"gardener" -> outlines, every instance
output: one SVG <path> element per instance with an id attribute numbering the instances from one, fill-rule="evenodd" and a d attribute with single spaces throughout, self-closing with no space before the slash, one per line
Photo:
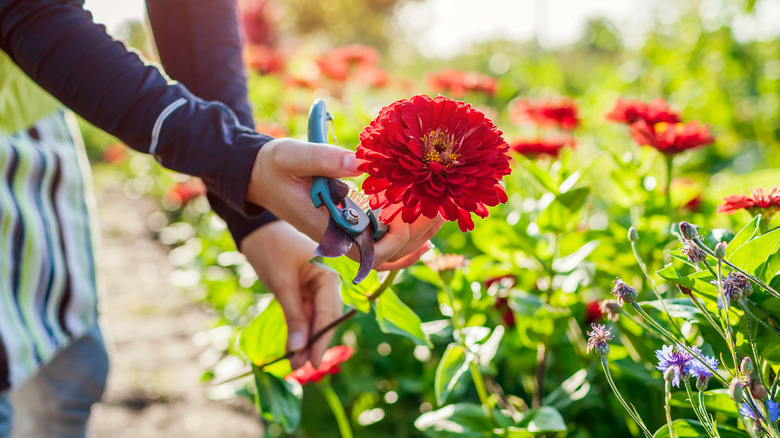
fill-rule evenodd
<path id="1" fill-rule="evenodd" d="M 289 331 L 288 350 L 304 348 L 310 335 L 341 314 L 338 277 L 307 262 L 326 226 L 328 214 L 313 207 L 307 195 L 311 176 L 345 177 L 358 175 L 354 154 L 338 147 L 270 137 L 254 131 L 243 70 L 235 0 L 149 0 L 148 8 L 162 62 L 174 82 L 107 35 L 76 0 L 0 0 L 0 131 L 0 437 L 83 437 L 91 405 L 99 399 L 105 385 L 107 357 L 97 320 L 96 231 L 91 225 L 92 201 L 83 149 L 67 107 L 140 152 L 152 154 L 163 166 L 201 178 L 206 183 L 213 209 L 226 221 L 240 249 L 284 308 Z M 407 226 L 398 219 L 375 248 L 378 269 L 396 269 L 413 264 L 428 247 L 427 242 L 442 222 L 426 220 Z M 317 367 L 330 338 L 326 335 L 309 349 L 292 357 L 295 369 L 309 359 Z"/>

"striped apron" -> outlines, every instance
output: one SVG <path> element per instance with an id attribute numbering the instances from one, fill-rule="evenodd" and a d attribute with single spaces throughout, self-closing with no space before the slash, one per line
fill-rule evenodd
<path id="1" fill-rule="evenodd" d="M 81 337 L 97 320 L 96 270 L 95 265 L 96 227 L 91 222 L 90 211 L 94 209 L 89 169 L 83 146 L 75 128 L 75 119 L 68 113 L 58 111 L 41 119 L 30 128 L 14 134 L 0 134 L 0 394 L 31 377 L 74 339 Z"/>

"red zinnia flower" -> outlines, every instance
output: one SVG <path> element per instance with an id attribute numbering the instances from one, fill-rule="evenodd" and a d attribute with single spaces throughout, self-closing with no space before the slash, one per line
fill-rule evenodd
<path id="1" fill-rule="evenodd" d="M 421 215 L 431 219 L 440 215 L 450 221 L 457 220 L 461 231 L 473 230 L 471 211 L 484 218 L 488 213 L 487 206 L 494 206 L 507 201 L 507 194 L 501 183 L 502 177 L 510 172 L 508 152 L 509 147 L 502 137 L 502 133 L 480 112 L 468 104 L 441 96 L 433 98 L 422 94 L 395 102 L 381 110 L 377 118 L 361 132 L 356 156 L 366 161 L 358 167 L 369 174 L 363 185 L 364 192 L 371 196 L 371 208 L 383 208 L 379 218 L 386 224 L 400 213 L 404 222 L 412 223 Z"/>
<path id="2" fill-rule="evenodd" d="M 164 199 L 168 205 L 178 208 L 188 203 L 198 197 L 206 194 L 206 188 L 203 182 L 197 178 L 191 178 L 185 181 L 177 183 L 164 195 Z"/>
<path id="3" fill-rule="evenodd" d="M 659 123 L 652 126 L 643 120 L 639 120 L 631 125 L 631 134 L 637 144 L 650 146 L 667 155 L 674 155 L 689 149 L 700 147 L 713 143 L 716 140 L 711 135 L 708 127 L 697 121 L 685 123 Z"/>
<path id="4" fill-rule="evenodd" d="M 308 360 L 305 365 L 287 375 L 284 379 L 296 380 L 302 385 L 313 382 L 319 381 L 327 375 L 340 372 L 340 364 L 349 359 L 354 354 L 354 349 L 346 346 L 336 346 L 327 350 L 323 355 L 320 367 L 315 369 Z"/>
<path id="5" fill-rule="evenodd" d="M 548 155 L 556 158 L 560 155 L 560 151 L 567 145 L 573 147 L 576 143 L 573 138 L 561 137 L 556 138 L 540 138 L 528 140 L 518 140 L 513 142 L 510 147 L 514 151 L 530 158 L 535 158 L 541 155 Z"/>
<path id="6" fill-rule="evenodd" d="M 620 99 L 617 100 L 614 108 L 605 116 L 607 120 L 630 125 L 638 121 L 645 121 L 648 125 L 653 126 L 659 123 L 681 123 L 681 117 L 678 112 L 670 108 L 664 99 L 658 98 L 648 103 L 638 100 L 634 100 L 628 101 Z"/>
<path id="7" fill-rule="evenodd" d="M 732 195 L 724 198 L 725 202 L 717 207 L 717 212 L 732 214 L 741 209 L 747 210 L 753 215 L 761 213 L 770 218 L 780 207 L 780 188 L 774 187 L 768 190 L 761 188 L 751 189 L 751 195 Z"/>
<path id="8" fill-rule="evenodd" d="M 574 130 L 579 123 L 577 106 L 573 100 L 566 98 L 558 98 L 553 100 L 537 101 L 532 101 L 525 99 L 518 100 L 513 106 L 511 112 L 511 116 L 516 123 L 522 123 L 526 121 L 530 121 L 538 126 L 542 128 L 551 127 L 559 127 L 563 130 L 568 131 Z"/>
<path id="9" fill-rule="evenodd" d="M 601 309 L 600 302 L 598 301 L 593 301 L 586 304 L 585 309 L 585 314 L 584 321 L 585 325 L 586 325 L 602 321 L 604 316 Z"/>
<path id="10" fill-rule="evenodd" d="M 260 74 L 274 74 L 283 72 L 285 68 L 285 60 L 279 52 L 270 47 L 262 45 L 247 45 L 244 50 L 243 54 L 245 64 L 252 70 Z"/>
<path id="11" fill-rule="evenodd" d="M 241 22 L 244 33 L 244 37 L 249 44 L 257 44 L 264 45 L 272 43 L 276 38 L 276 24 L 277 20 L 269 13 L 269 0 L 241 0 L 239 4 Z"/>
<path id="12" fill-rule="evenodd" d="M 357 44 L 334 48 L 318 60 L 317 64 L 323 76 L 339 81 L 345 81 L 350 74 L 353 67 L 358 68 L 364 66 L 376 66 L 379 62 L 379 54 L 374 48 Z"/>
<path id="13" fill-rule="evenodd" d="M 128 154 L 127 147 L 119 143 L 112 143 L 105 148 L 103 152 L 103 159 L 106 163 L 113 164 L 117 164 L 123 162 L 127 158 Z"/>

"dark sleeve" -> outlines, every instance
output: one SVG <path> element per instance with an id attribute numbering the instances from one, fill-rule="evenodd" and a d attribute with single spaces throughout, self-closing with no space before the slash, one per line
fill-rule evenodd
<path id="1" fill-rule="evenodd" d="M 171 82 L 154 67 L 145 65 L 138 56 L 107 35 L 104 27 L 94 23 L 90 14 L 82 9 L 80 0 L 0 0 L 0 46 L 29 76 L 60 101 L 90 122 L 117 137 L 136 150 L 152 154 L 164 167 L 201 178 L 229 206 L 238 212 L 247 212 L 246 191 L 256 153 L 270 138 L 241 125 L 233 112 L 223 103 L 206 101 L 195 96 L 181 84 Z"/>
<path id="2" fill-rule="evenodd" d="M 206 100 L 222 102 L 233 110 L 241 124 L 250 128 L 254 127 L 251 107 L 247 98 L 246 78 L 242 57 L 242 46 L 236 0 L 147 0 L 147 10 L 162 65 L 167 74 L 184 85 L 196 95 Z M 276 219 L 269 211 L 254 217 L 247 217 L 232 208 L 207 184 L 209 200 L 213 210 L 226 221 L 236 243 L 240 247 L 241 240 L 258 227 Z"/>

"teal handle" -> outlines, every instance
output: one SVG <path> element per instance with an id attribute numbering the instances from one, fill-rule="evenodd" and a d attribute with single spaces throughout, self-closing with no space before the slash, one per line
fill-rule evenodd
<path id="1" fill-rule="evenodd" d="M 319 176 L 313 177 L 312 186 L 310 192 L 310 197 L 315 207 L 318 208 L 324 205 L 329 212 L 331 217 L 337 224 L 339 228 L 355 236 L 361 233 L 367 227 L 367 220 L 363 219 L 366 214 L 361 215 L 361 220 L 354 224 L 350 224 L 343 215 L 343 210 L 334 203 L 331 196 L 331 191 L 328 182 L 332 179 Z M 318 99 L 313 102 L 310 108 L 308 120 L 308 140 L 313 143 L 320 143 L 327 144 L 327 122 L 333 118 L 328 112 L 324 101 Z"/>

